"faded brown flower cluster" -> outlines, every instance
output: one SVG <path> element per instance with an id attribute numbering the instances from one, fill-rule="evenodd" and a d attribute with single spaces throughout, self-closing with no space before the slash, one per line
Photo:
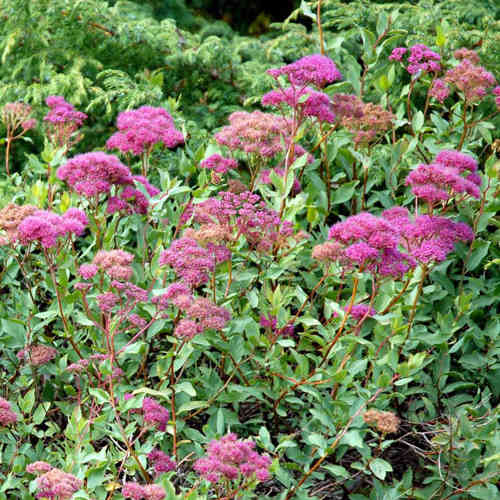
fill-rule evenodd
<path id="1" fill-rule="evenodd" d="M 396 433 L 398 430 L 400 422 L 399 418 L 393 413 L 388 411 L 383 411 L 375 409 L 371 409 L 366 411 L 363 415 L 363 419 L 367 424 L 374 425 L 378 430 L 384 434 Z"/>
<path id="2" fill-rule="evenodd" d="M 14 203 L 8 203 L 0 212 L 0 228 L 6 232 L 6 238 L 0 237 L 0 244 L 7 244 L 15 242 L 18 238 L 18 227 L 25 218 L 31 215 L 36 211 L 40 209 L 31 205 L 18 205 Z"/>

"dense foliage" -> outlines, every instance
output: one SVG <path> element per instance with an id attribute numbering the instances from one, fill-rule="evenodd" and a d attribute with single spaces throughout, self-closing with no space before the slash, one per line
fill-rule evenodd
<path id="1" fill-rule="evenodd" d="M 187 9 L 185 2 L 5 0 L 0 7 L 2 170 L 0 181 L 0 349 L 0 499 L 268 499 L 494 499 L 500 495 L 500 321 L 497 312 L 500 300 L 500 139 L 498 134 L 500 101 L 499 9 L 495 2 L 417 2 L 413 3 L 305 1 L 283 22 L 271 25 L 259 38 L 240 35 L 223 22 L 210 22 Z"/>

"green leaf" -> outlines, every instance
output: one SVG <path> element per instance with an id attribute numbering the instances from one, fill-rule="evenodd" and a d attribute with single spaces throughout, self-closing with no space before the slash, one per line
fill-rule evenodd
<path id="1" fill-rule="evenodd" d="M 378 479 L 383 480 L 385 479 L 387 472 L 391 472 L 393 469 L 391 464 L 384 460 L 379 458 L 377 458 L 371 462 L 370 462 L 369 466 L 373 473 Z"/>
<path id="2" fill-rule="evenodd" d="M 421 129 L 424 123 L 424 116 L 423 112 L 419 110 L 420 111 L 417 111 L 413 117 L 412 122 L 412 127 L 415 132 L 419 132 Z"/>
<path id="3" fill-rule="evenodd" d="M 333 204 L 338 204 L 343 203 L 351 199 L 354 193 L 356 187 L 360 181 L 356 180 L 346 183 L 339 187 L 334 191 L 334 195 L 332 201 Z"/>

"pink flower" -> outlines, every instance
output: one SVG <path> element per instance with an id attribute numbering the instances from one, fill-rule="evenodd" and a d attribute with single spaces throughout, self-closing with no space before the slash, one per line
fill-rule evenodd
<path id="1" fill-rule="evenodd" d="M 342 75 L 332 60 L 327 57 L 320 54 L 314 54 L 301 58 L 293 63 L 280 68 L 272 69 L 267 71 L 272 77 L 276 79 L 281 75 L 287 76 L 291 84 L 299 86 L 304 86 L 312 84 L 320 88 L 324 87 L 327 83 L 331 83 L 342 79 Z"/>
<path id="2" fill-rule="evenodd" d="M 46 103 L 50 110 L 43 120 L 47 123 L 47 134 L 50 141 L 58 147 L 63 147 L 68 148 L 80 140 L 80 136 L 74 136 L 75 133 L 87 117 L 85 113 L 80 112 L 75 109 L 73 105 L 65 101 L 63 97 L 59 96 L 50 96 L 46 99 Z"/>
<path id="3" fill-rule="evenodd" d="M 147 423 L 155 424 L 158 430 L 164 432 L 169 419 L 169 413 L 167 409 L 162 406 L 153 399 L 146 396 L 143 401 L 142 408 L 144 420 Z"/>
<path id="4" fill-rule="evenodd" d="M 72 498 L 73 494 L 77 492 L 82 486 L 82 481 L 74 476 L 56 468 L 52 468 L 36 479 L 36 482 L 38 491 L 37 498 L 47 498 L 57 500 L 68 500 Z"/>
<path id="5" fill-rule="evenodd" d="M 495 77 L 482 66 L 477 66 L 468 59 L 463 59 L 458 65 L 446 72 L 444 79 L 445 82 L 455 87 L 464 94 L 465 100 L 471 103 L 477 102 L 487 95 L 487 89 L 494 87 L 496 83 Z"/>
<path id="6" fill-rule="evenodd" d="M 271 464 L 271 459 L 266 455 L 259 455 L 254 449 L 256 444 L 248 439 L 248 441 L 238 440 L 236 434 L 230 433 L 218 440 L 214 440 L 209 443 L 207 447 L 207 456 L 199 459 L 195 463 L 193 468 L 197 472 L 205 479 L 213 483 L 217 482 L 224 478 L 231 480 L 235 480 L 242 476 L 245 478 L 250 478 L 254 477 L 261 482 L 270 479 L 269 468 Z"/>
<path id="7" fill-rule="evenodd" d="M 293 124 L 290 119 L 278 115 L 256 111 L 251 113 L 239 111 L 232 113 L 229 117 L 229 121 L 230 125 L 222 128 L 215 136 L 216 141 L 232 150 L 236 150 L 266 158 L 271 158 L 280 153 L 286 153 L 292 140 Z M 294 159 L 305 154 L 305 150 L 298 144 L 295 144 Z"/>
<path id="8" fill-rule="evenodd" d="M 29 473 L 34 474 L 40 474 L 45 473 L 51 470 L 52 470 L 52 466 L 46 462 L 42 461 L 37 461 L 30 464 L 26 467 L 26 471 Z"/>
<path id="9" fill-rule="evenodd" d="M 175 470 L 176 466 L 175 462 L 167 455 L 161 450 L 154 449 L 147 455 L 148 461 L 152 462 L 152 465 L 157 475 L 162 473 L 171 471 Z"/>
<path id="10" fill-rule="evenodd" d="M 466 224 L 462 222 L 456 222 L 444 217 L 424 215 L 411 219 L 408 211 L 401 207 L 394 207 L 383 212 L 381 216 L 390 223 L 399 236 L 401 245 L 413 258 L 422 263 L 437 262 L 444 261 L 449 253 L 453 251 L 455 243 L 461 241 L 471 241 L 475 238 L 472 229 Z"/>
<path id="11" fill-rule="evenodd" d="M 123 165 L 117 157 L 100 152 L 93 152 L 77 155 L 68 161 L 57 170 L 57 177 L 61 180 L 66 181 L 74 191 L 89 198 L 97 197 L 101 194 L 108 194 L 113 186 L 121 186 L 131 184 L 133 180 L 130 170 L 127 166 Z"/>
<path id="12" fill-rule="evenodd" d="M 227 323 L 231 318 L 231 314 L 227 309 L 218 306 L 208 299 L 206 298 L 197 298 L 187 310 L 185 315 L 193 321 L 196 321 L 203 330 L 208 329 L 214 329 L 220 331 L 225 327 Z"/>
<path id="13" fill-rule="evenodd" d="M 45 248 L 51 248 L 56 246 L 59 237 L 67 237 L 73 234 L 78 235 L 82 235 L 87 224 L 87 219 L 84 213 L 76 209 L 71 209 L 61 216 L 53 212 L 44 210 L 37 210 L 31 215 L 23 219 L 18 228 L 18 233 L 19 239 L 22 244 L 27 244 L 33 242 L 38 242 Z"/>
<path id="14" fill-rule="evenodd" d="M 435 79 L 431 88 L 429 92 L 430 96 L 435 98 L 441 103 L 443 103 L 445 99 L 449 96 L 450 90 L 448 86 L 444 80 L 440 79 Z"/>
<path id="15" fill-rule="evenodd" d="M 238 163 L 235 159 L 231 158 L 226 158 L 218 154 L 213 154 L 201 162 L 200 165 L 203 168 L 209 169 L 219 174 L 226 174 L 229 170 L 238 168 Z"/>
<path id="16" fill-rule="evenodd" d="M 350 312 L 350 316 L 355 319 L 360 320 L 365 316 L 370 317 L 376 314 L 376 310 L 372 308 L 367 305 L 363 304 L 355 304 L 357 305 L 353 305 Z M 346 306 L 343 310 L 348 311 L 349 306 Z"/>
<path id="17" fill-rule="evenodd" d="M 179 145 L 184 143 L 184 138 L 181 132 L 175 128 L 174 122 L 170 114 L 163 108 L 159 107 L 143 106 L 136 110 L 122 112 L 118 115 L 117 124 L 118 131 L 107 140 L 106 147 L 109 149 L 118 149 L 123 153 L 131 153 L 137 156 L 149 152 L 157 144 L 161 144 L 165 147 L 172 149 Z"/>
<path id="18" fill-rule="evenodd" d="M 411 268 L 416 264 L 410 255 L 402 253 L 398 249 L 399 240 L 400 236 L 391 223 L 383 218 L 377 217 L 365 212 L 353 216 L 349 217 L 331 227 L 329 233 L 329 239 L 333 240 L 337 245 L 332 252 L 333 260 L 338 260 L 346 269 L 359 268 L 366 271 L 383 276 L 390 276 L 394 278 L 400 278 Z"/>
<path id="19" fill-rule="evenodd" d="M 215 260 L 213 255 L 209 250 L 202 247 L 192 238 L 183 237 L 172 242 L 171 246 L 160 255 L 159 262 L 160 265 L 168 265 L 173 268 L 177 275 L 189 286 L 195 287 L 207 282 L 209 278 L 209 274 L 213 272 L 215 268 Z"/>
<path id="20" fill-rule="evenodd" d="M 91 279 L 96 275 L 98 271 L 98 267 L 96 265 L 92 264 L 84 264 L 79 267 L 79 272 L 82 277 L 87 280 Z"/>
<path id="21" fill-rule="evenodd" d="M 134 258 L 132 254 L 122 250 L 111 250 L 109 251 L 99 250 L 92 261 L 92 264 L 105 273 L 111 278 L 115 280 L 125 281 L 130 279 L 133 273 L 131 264 Z"/>
<path id="22" fill-rule="evenodd" d="M 392 50 L 390 57 L 389 55 L 389 60 L 402 62 L 403 57 L 406 53 L 408 49 L 403 47 L 398 47 Z"/>
<path id="23" fill-rule="evenodd" d="M 17 415 L 12 411 L 10 403 L 6 400 L 0 396 L 0 426 L 7 426 L 13 424 L 17 422 Z"/>
<path id="24" fill-rule="evenodd" d="M 144 487 L 139 484 L 135 482 L 126 482 L 122 487 L 121 492 L 124 498 L 130 498 L 133 500 L 143 500 L 145 497 L 145 492 Z"/>
<path id="25" fill-rule="evenodd" d="M 281 108 L 284 103 L 291 107 L 297 109 L 298 113 L 306 117 L 314 117 L 321 121 L 332 123 L 335 119 L 335 115 L 332 110 L 332 104 L 329 96 L 324 93 L 316 91 L 308 87 L 297 89 L 294 87 L 289 87 L 284 89 L 280 88 L 269 92 L 263 96 L 261 101 L 263 106 L 272 106 Z"/>

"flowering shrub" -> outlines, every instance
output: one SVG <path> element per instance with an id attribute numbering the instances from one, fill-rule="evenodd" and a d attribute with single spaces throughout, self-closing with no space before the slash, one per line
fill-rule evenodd
<path id="1" fill-rule="evenodd" d="M 129 80 L 130 96 L 143 95 L 138 101 L 124 101 L 127 91 L 113 79 L 114 97 L 92 88 L 101 107 L 112 102 L 106 124 L 95 106 L 85 106 L 73 95 L 47 97 L 44 105 L 28 93 L 3 106 L 5 168 L 0 209 L 0 346 L 0 499 L 175 500 L 216 500 L 328 498 L 498 498 L 498 384 L 500 340 L 498 301 L 500 150 L 497 128 L 500 93 L 491 56 L 467 38 L 460 42 L 447 23 L 414 34 L 407 13 L 387 5 L 360 9 L 360 3 L 306 2 L 282 26 L 282 34 L 247 40 L 248 46 L 229 60 L 231 71 L 216 65 L 210 79 L 223 79 L 246 100 L 224 108 L 219 128 L 201 130 L 189 100 L 163 100 L 163 75 L 178 75 L 176 58 L 200 65 L 200 53 L 219 50 L 217 36 L 194 45 L 194 33 L 175 44 L 162 46 L 160 60 L 151 48 L 177 32 L 168 20 L 153 23 L 155 36 L 147 37 L 152 22 L 140 8 L 124 25 L 104 24 L 110 11 L 102 5 L 102 20 L 55 7 L 59 15 L 89 30 L 106 31 L 102 50 L 111 50 L 133 32 L 137 40 L 126 49 L 147 52 L 158 65 L 139 80 Z M 195 77 L 186 70 L 169 92 L 181 95 Z M 310 31 L 297 22 L 312 19 Z M 269 49 L 251 57 L 256 46 Z M 123 2 L 111 7 L 119 14 Z M 210 88 L 201 104 L 211 100 Z"/>

